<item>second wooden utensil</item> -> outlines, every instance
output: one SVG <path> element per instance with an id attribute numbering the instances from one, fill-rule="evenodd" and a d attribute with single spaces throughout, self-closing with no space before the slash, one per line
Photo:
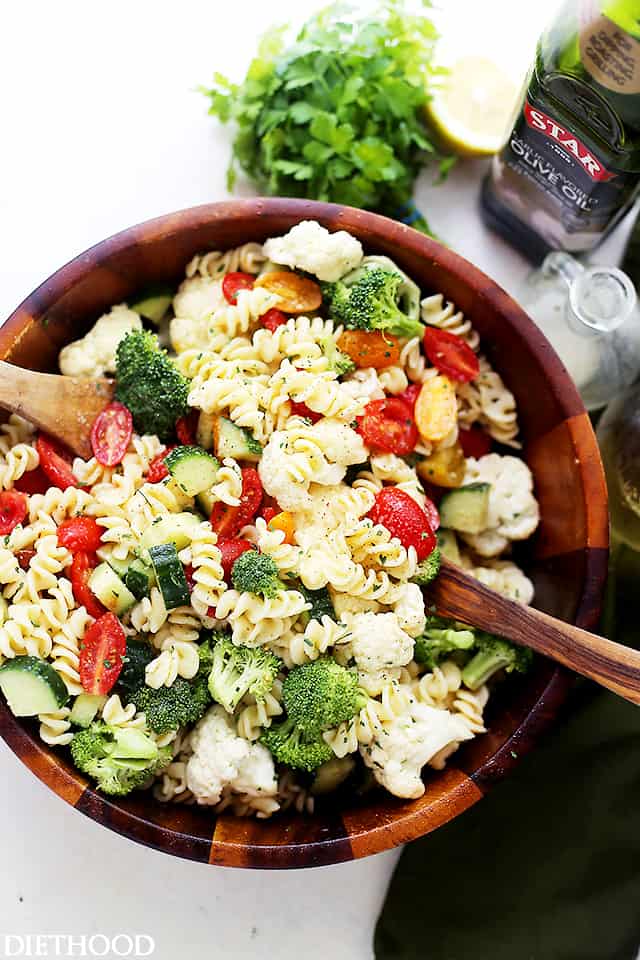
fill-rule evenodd
<path id="1" fill-rule="evenodd" d="M 443 559 L 439 576 L 426 589 L 426 594 L 439 614 L 456 619 L 498 635 L 543 654 L 584 676 L 589 678 L 635 704 L 640 704 L 640 652 L 619 644 L 550 616 L 538 610 L 508 599 L 485 586 L 456 566 Z"/>
<path id="2" fill-rule="evenodd" d="M 35 425 L 60 441 L 85 460 L 91 457 L 90 431 L 96 417 L 113 398 L 114 382 L 106 379 L 90 380 L 36 372 L 0 360 L 0 407 L 23 416 Z"/>

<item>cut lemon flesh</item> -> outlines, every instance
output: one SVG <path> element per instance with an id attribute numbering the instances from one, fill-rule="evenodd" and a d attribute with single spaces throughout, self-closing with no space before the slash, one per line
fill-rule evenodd
<path id="1" fill-rule="evenodd" d="M 508 135 L 518 98 L 518 89 L 507 74 L 492 62 L 481 57 L 469 56 L 457 61 L 443 77 L 440 88 L 433 92 L 432 98 L 427 107 L 428 120 L 437 133 L 444 148 L 464 156 L 477 156 L 493 154 L 502 147 Z"/>

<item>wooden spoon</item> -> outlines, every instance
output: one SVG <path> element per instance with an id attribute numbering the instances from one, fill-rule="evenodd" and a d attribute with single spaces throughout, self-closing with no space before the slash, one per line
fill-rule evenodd
<path id="1" fill-rule="evenodd" d="M 96 417 L 113 398 L 114 382 L 107 379 L 90 380 L 31 371 L 0 360 L 0 406 L 24 417 L 39 428 L 56 438 L 85 460 L 91 458 L 90 430 Z"/>
<path id="2" fill-rule="evenodd" d="M 504 637 L 520 645 L 528 647 L 551 658 L 636 704 L 640 704 L 640 652 L 564 622 L 533 608 L 508 599 L 485 586 L 458 567 L 443 559 L 439 576 L 425 590 L 427 600 L 432 602 L 439 614 L 459 620 Z"/>

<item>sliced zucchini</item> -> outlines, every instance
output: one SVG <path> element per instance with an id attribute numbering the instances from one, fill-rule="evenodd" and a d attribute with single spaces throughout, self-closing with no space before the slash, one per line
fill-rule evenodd
<path id="1" fill-rule="evenodd" d="M 149 761 L 156 758 L 158 750 L 156 742 L 149 736 L 136 728 L 126 727 L 114 730 L 115 741 L 109 755 L 115 759 L 128 759 Z"/>
<path id="2" fill-rule="evenodd" d="M 194 446 L 177 446 L 165 458 L 164 462 L 174 480 L 185 494 L 190 497 L 209 489 L 215 484 L 219 466 L 218 460 L 200 447 Z"/>
<path id="3" fill-rule="evenodd" d="M 202 411 L 199 415 L 196 433 L 196 440 L 198 445 L 204 449 L 209 450 L 213 448 L 213 427 L 214 423 L 217 418 L 215 414 L 211 414 Z"/>
<path id="4" fill-rule="evenodd" d="M 137 602 L 135 597 L 108 563 L 104 562 L 94 569 L 89 579 L 88 585 L 93 594 L 97 597 L 106 608 L 118 616 L 123 614 Z"/>
<path id="5" fill-rule="evenodd" d="M 213 438 L 214 452 L 220 460 L 229 457 L 239 460 L 255 462 L 259 460 L 262 454 L 262 447 L 253 437 L 249 431 L 236 425 L 229 419 L 222 417 L 217 417 L 213 425 Z"/>
<path id="6" fill-rule="evenodd" d="M 439 506 L 441 522 L 443 526 L 454 530 L 472 534 L 477 534 L 486 529 L 488 520 L 489 498 L 491 485 L 487 483 L 477 482 L 452 490 L 444 495 Z"/>
<path id="7" fill-rule="evenodd" d="M 69 718 L 72 724 L 84 728 L 89 727 L 106 701 L 106 696 L 84 693 L 77 696 L 74 702 Z"/>
<path id="8" fill-rule="evenodd" d="M 34 656 L 19 656 L 13 659 L 6 660 L 0 667 L 0 688 L 14 716 L 26 717 L 55 712 L 65 705 L 69 699 L 68 691 L 61 677 L 49 663 Z"/>
<path id="9" fill-rule="evenodd" d="M 170 288 L 164 287 L 149 290 L 139 301 L 131 305 L 131 309 L 152 322 L 157 325 L 163 318 L 171 305 L 173 297 L 173 292 Z"/>
<path id="10" fill-rule="evenodd" d="M 117 688 L 124 693 L 123 702 L 129 702 L 128 698 L 145 684 L 145 674 L 147 665 L 155 658 L 156 652 L 149 643 L 133 638 L 127 638 L 126 652 L 123 662 L 122 669 L 117 681 Z"/>
<path id="11" fill-rule="evenodd" d="M 181 550 L 189 544 L 200 521 L 199 517 L 192 513 L 183 512 L 175 514 L 164 515 L 154 521 L 147 529 L 141 537 L 140 544 L 144 552 L 153 546 L 166 543 L 173 543 L 177 550 Z"/>
<path id="12" fill-rule="evenodd" d="M 453 563 L 459 565 L 461 558 L 459 547 L 455 533 L 452 530 L 441 528 L 437 532 L 437 538 L 438 546 L 443 557 Z"/>
<path id="13" fill-rule="evenodd" d="M 310 791 L 312 795 L 321 795 L 335 791 L 350 775 L 355 767 L 355 761 L 352 756 L 348 755 L 342 758 L 334 758 L 326 762 L 317 768 Z"/>
<path id="14" fill-rule="evenodd" d="M 123 581 L 127 571 L 131 562 L 130 560 L 119 560 L 111 555 L 106 562 Z"/>
<path id="15" fill-rule="evenodd" d="M 190 594 L 183 566 L 179 559 L 175 545 L 172 542 L 153 546 L 149 550 L 149 554 L 157 582 L 167 610 L 190 604 Z"/>
<path id="16" fill-rule="evenodd" d="M 196 496 L 196 501 L 198 508 L 207 519 L 210 517 L 214 504 L 219 501 L 210 490 L 208 491 L 204 491 Z"/>
<path id="17" fill-rule="evenodd" d="M 124 577 L 124 581 L 127 587 L 135 597 L 139 600 L 149 596 L 150 591 L 155 582 L 153 569 L 140 559 L 136 559 L 131 563 L 127 569 Z"/>

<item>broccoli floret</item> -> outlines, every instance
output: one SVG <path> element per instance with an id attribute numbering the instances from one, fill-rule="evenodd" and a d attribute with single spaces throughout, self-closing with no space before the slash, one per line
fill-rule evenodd
<path id="1" fill-rule="evenodd" d="M 437 577 L 441 564 L 441 554 L 440 550 L 437 546 L 427 558 L 419 564 L 413 577 L 412 578 L 413 582 L 423 586 L 428 584 Z"/>
<path id="2" fill-rule="evenodd" d="M 174 432 L 176 421 L 188 411 L 187 401 L 189 390 L 189 382 L 177 369 L 164 350 L 159 347 L 157 336 L 147 331 L 133 331 L 125 336 L 119 343 L 116 354 L 116 398 L 130 409 L 136 429 L 141 433 L 156 434 L 162 440 L 170 439 Z"/>
<path id="3" fill-rule="evenodd" d="M 130 700 L 136 707 L 139 712 L 144 712 L 148 725 L 155 733 L 163 734 L 182 726 L 195 723 L 203 716 L 212 701 L 208 687 L 206 671 L 201 667 L 195 678 L 190 681 L 178 677 L 170 687 L 162 686 L 158 690 L 144 685 L 130 695 Z"/>
<path id="4" fill-rule="evenodd" d="M 432 669 L 436 666 L 441 659 L 450 654 L 460 650 L 470 650 L 476 642 L 476 636 L 473 630 L 460 627 L 453 621 L 434 616 L 427 617 L 427 622 L 424 632 L 415 640 L 414 659 Z"/>
<path id="5" fill-rule="evenodd" d="M 149 778 L 170 763 L 172 752 L 170 746 L 159 748 L 157 744 L 149 735 L 138 729 L 113 727 L 101 722 L 95 722 L 89 727 L 76 733 L 70 743 L 71 756 L 76 767 L 96 781 L 97 785 L 104 793 L 116 796 L 123 796 L 136 789 L 144 787 Z"/>
<path id="6" fill-rule="evenodd" d="M 209 691 L 213 699 L 224 706 L 227 713 L 233 713 L 239 702 L 248 692 L 259 701 L 263 700 L 272 687 L 282 663 L 276 656 L 261 648 L 252 648 L 234 645 L 230 638 L 224 637 L 217 641 L 213 650 L 213 661 L 208 680 Z"/>
<path id="7" fill-rule="evenodd" d="M 336 619 L 336 615 L 330 595 L 326 587 L 315 590 L 311 590 L 305 587 L 302 583 L 298 582 L 295 587 L 304 597 L 306 602 L 311 603 L 311 609 L 301 614 L 301 619 L 305 626 L 311 620 L 316 620 L 321 621 L 323 616 L 327 616 L 334 620 Z"/>
<path id="8" fill-rule="evenodd" d="M 273 599 L 283 587 L 276 564 L 270 556 L 260 553 L 256 550 L 250 550 L 240 555 L 233 565 L 231 576 L 233 587 L 240 592 L 249 592 Z"/>
<path id="9" fill-rule="evenodd" d="M 332 336 L 328 336 L 319 340 L 319 345 L 324 355 L 327 359 L 330 369 L 338 376 L 345 375 L 355 370 L 356 366 L 352 359 L 338 348 L 335 338 Z"/>
<path id="10" fill-rule="evenodd" d="M 288 718 L 282 722 L 273 725 L 264 731 L 260 738 L 261 742 L 267 747 L 277 761 L 293 768 L 311 772 L 333 757 L 333 751 L 319 735 L 316 739 L 307 740 L 300 729 L 296 726 L 292 718 Z"/>
<path id="11" fill-rule="evenodd" d="M 465 685 L 473 690 L 478 689 L 500 670 L 504 670 L 509 673 L 514 672 L 526 672 L 531 665 L 533 654 L 530 649 L 512 644 L 508 641 L 488 633 L 478 632 L 476 639 L 476 652 L 463 669 L 462 678 Z"/>
<path id="12" fill-rule="evenodd" d="M 398 305 L 398 291 L 403 281 L 399 274 L 378 268 L 366 270 L 350 287 L 341 282 L 321 285 L 330 316 L 352 329 L 373 330 L 383 330 L 396 335 L 409 338 L 422 335 L 425 327 L 421 322 L 406 315 Z"/>
<path id="13" fill-rule="evenodd" d="M 329 656 L 293 668 L 288 674 L 283 685 L 283 700 L 288 716 L 302 732 L 305 738 L 316 738 L 324 731 L 352 718 L 366 702 L 366 696 L 360 691 L 356 672 L 341 666 Z"/>

